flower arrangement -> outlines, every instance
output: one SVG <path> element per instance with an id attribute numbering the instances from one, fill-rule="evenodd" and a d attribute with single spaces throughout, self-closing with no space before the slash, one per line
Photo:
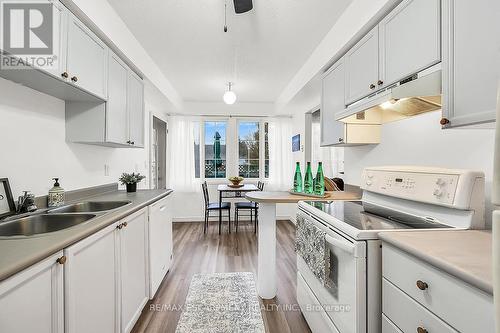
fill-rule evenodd
<path id="1" fill-rule="evenodd" d="M 141 182 L 142 180 L 146 178 L 145 176 L 140 174 L 141 173 L 130 173 L 132 174 L 126 173 L 122 173 L 122 174 L 119 178 L 119 180 L 122 185 L 126 185 L 127 191 L 128 192 L 136 192 L 137 187 L 137 183 Z"/>

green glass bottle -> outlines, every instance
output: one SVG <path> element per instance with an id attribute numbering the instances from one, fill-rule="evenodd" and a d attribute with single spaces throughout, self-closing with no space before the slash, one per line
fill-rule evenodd
<path id="1" fill-rule="evenodd" d="M 325 191 L 324 175 L 323 172 L 322 162 L 319 162 L 316 177 L 314 181 L 314 194 L 323 196 Z"/>
<path id="2" fill-rule="evenodd" d="M 296 166 L 294 178 L 293 187 L 293 191 L 296 192 L 302 193 L 303 192 L 303 188 L 302 177 L 300 166 L 300 162 L 296 162 Z"/>
<path id="3" fill-rule="evenodd" d="M 313 179 L 311 168 L 311 162 L 307 162 L 306 173 L 305 172 L 304 183 L 304 193 L 307 194 L 314 194 Z"/>

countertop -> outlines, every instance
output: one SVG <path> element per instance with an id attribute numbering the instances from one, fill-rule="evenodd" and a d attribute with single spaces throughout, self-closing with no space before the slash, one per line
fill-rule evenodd
<path id="1" fill-rule="evenodd" d="M 325 192 L 326 196 L 325 198 L 320 198 L 312 197 L 301 195 L 295 195 L 285 191 L 270 192 L 264 191 L 257 191 L 246 194 L 245 198 L 253 202 L 264 203 L 296 203 L 300 201 L 313 201 L 336 200 L 359 200 L 360 198 L 359 194 L 350 192 L 339 191 Z"/>
<path id="2" fill-rule="evenodd" d="M 128 193 L 124 191 L 117 191 L 109 192 L 94 196 L 85 198 L 77 201 L 97 200 L 108 201 L 115 201 L 130 200 L 131 204 L 109 212 L 100 215 L 93 219 L 79 225 L 64 230 L 37 236 L 27 238 L 7 239 L 0 239 L 0 281 L 5 279 L 51 255 L 69 246 L 111 224 L 172 193 L 172 190 L 139 190 L 134 193 Z"/>
<path id="3" fill-rule="evenodd" d="M 380 238 L 384 241 L 452 275 L 492 295 L 493 294 L 492 277 L 492 237 L 491 232 L 487 231 L 471 230 L 458 230 L 456 231 L 428 231 L 396 232 L 383 232 L 379 234 Z"/>

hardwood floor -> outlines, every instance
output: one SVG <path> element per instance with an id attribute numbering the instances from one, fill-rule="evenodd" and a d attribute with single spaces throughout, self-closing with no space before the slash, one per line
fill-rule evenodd
<path id="1" fill-rule="evenodd" d="M 154 299 L 148 302 L 132 332 L 139 333 L 174 332 L 181 313 L 181 307 L 184 303 L 192 276 L 196 273 L 227 272 L 248 271 L 256 273 L 257 261 L 257 238 L 253 231 L 253 227 L 245 221 L 240 223 L 238 234 L 233 233 L 229 235 L 226 227 L 222 235 L 218 235 L 216 222 L 211 222 L 207 235 L 203 235 L 203 223 L 174 223 L 173 229 L 174 241 L 174 260 L 170 271 L 162 283 Z M 279 333 L 283 332 L 298 333 L 311 332 L 296 303 L 296 264 L 294 248 L 295 228 L 290 221 L 278 221 L 277 228 L 277 263 L 278 285 L 277 297 L 273 300 L 263 302 L 264 307 L 262 313 L 267 333 Z"/>

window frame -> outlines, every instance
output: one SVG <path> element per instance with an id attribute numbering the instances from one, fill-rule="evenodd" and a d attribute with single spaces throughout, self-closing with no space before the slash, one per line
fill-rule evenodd
<path id="1" fill-rule="evenodd" d="M 239 126 L 241 122 L 254 122 L 259 123 L 259 178 L 244 178 L 250 181 L 262 181 L 266 182 L 269 180 L 265 176 L 265 125 L 267 122 L 264 117 L 229 117 L 200 117 L 192 121 L 196 121 L 199 123 L 200 151 L 200 177 L 198 179 L 202 182 L 206 181 L 209 184 L 220 184 L 221 180 L 225 180 L 232 175 L 231 173 L 239 174 Z M 226 178 L 205 178 L 205 122 L 226 122 Z"/>

